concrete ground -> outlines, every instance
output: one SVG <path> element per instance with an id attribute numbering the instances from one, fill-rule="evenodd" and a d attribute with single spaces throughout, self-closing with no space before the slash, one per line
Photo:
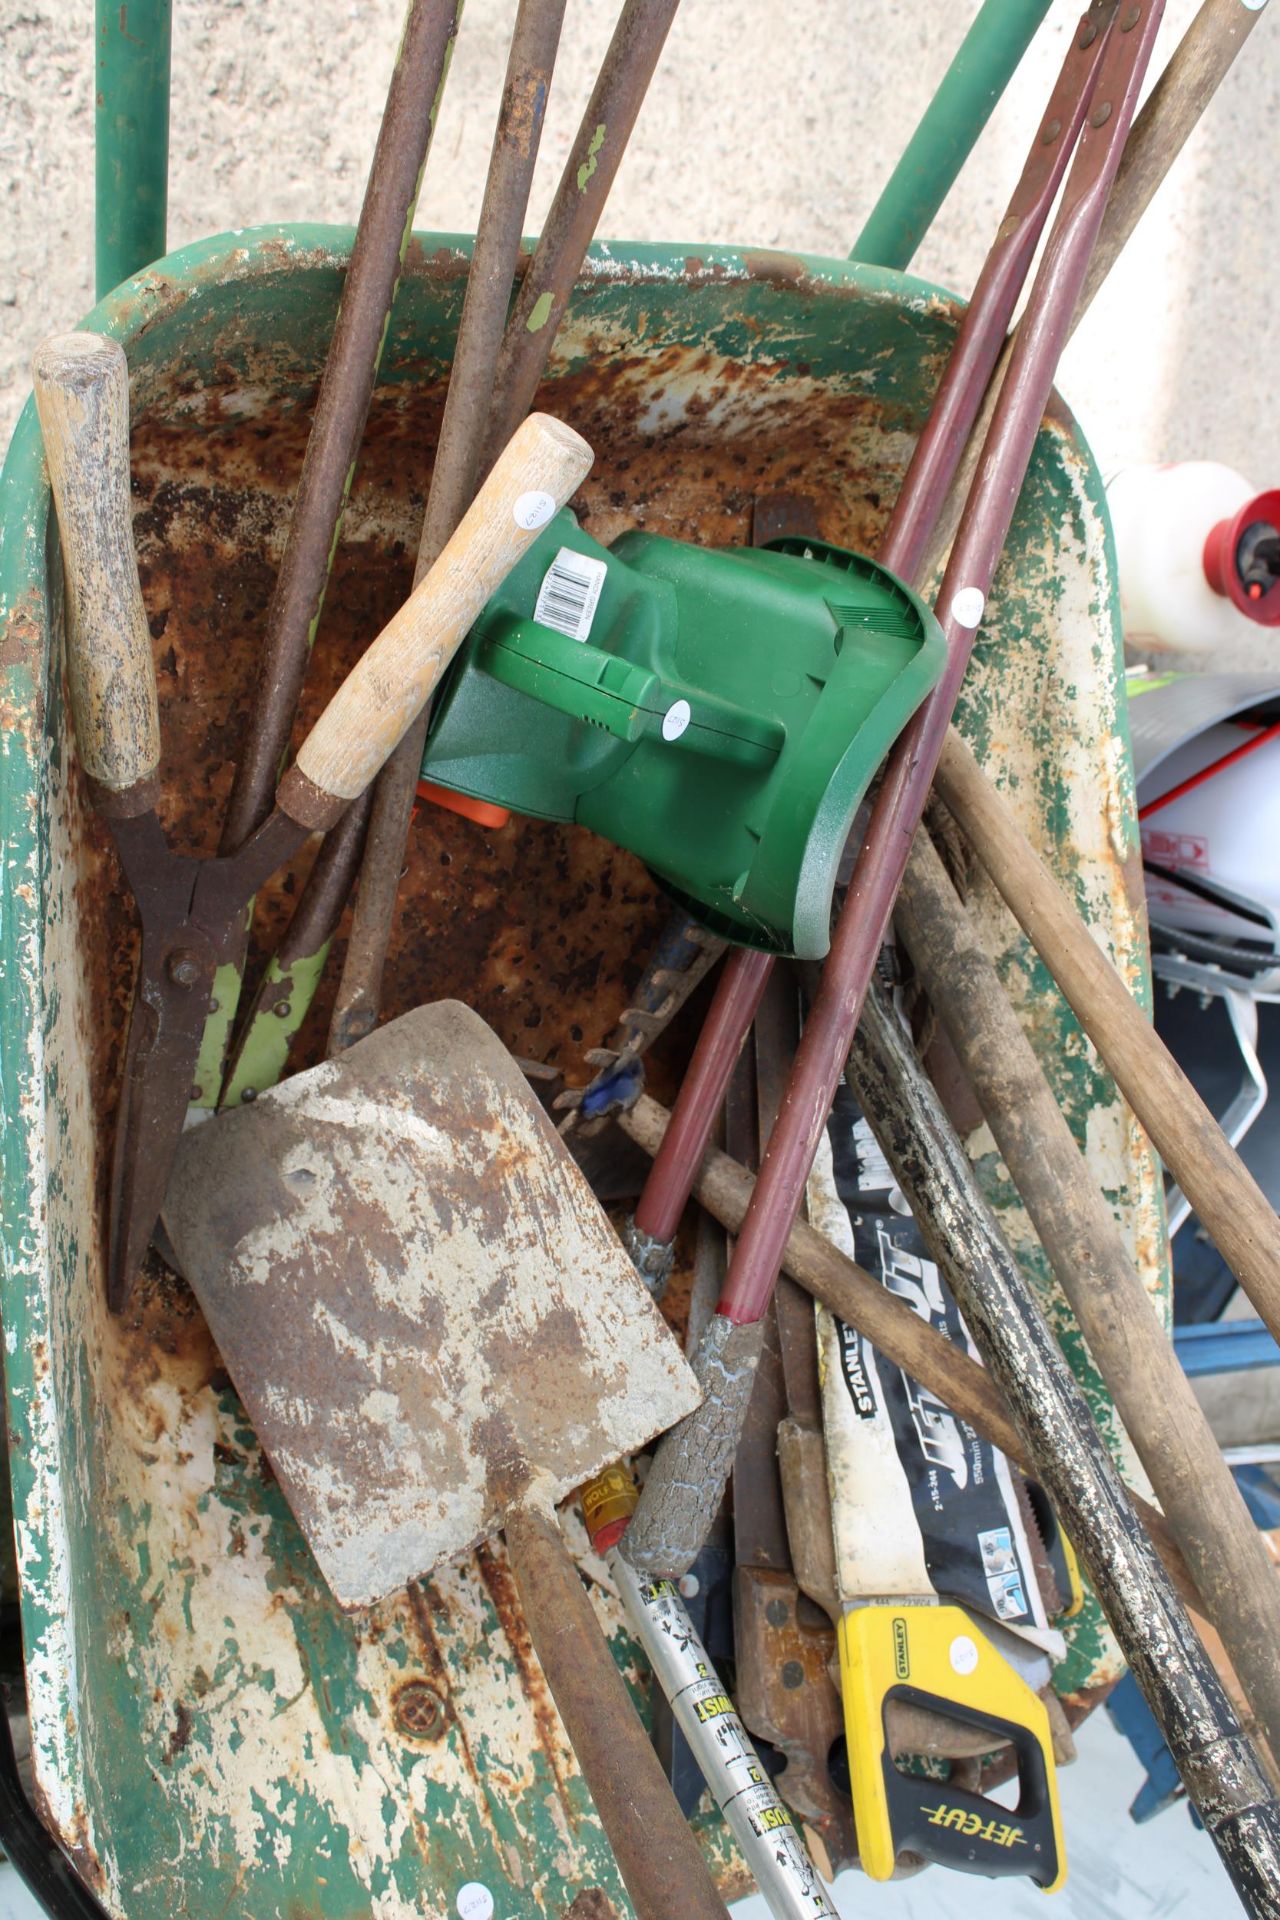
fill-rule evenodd
<path id="1" fill-rule="evenodd" d="M 603 223 L 606 236 L 748 243 L 845 253 L 977 6 L 977 0 L 809 0 L 785 10 L 773 0 L 684 0 Z M 1280 391 L 1269 371 L 1277 285 L 1274 129 L 1280 116 L 1280 28 L 1265 18 L 1069 350 L 1060 381 L 1106 469 L 1131 460 L 1218 457 L 1262 483 L 1276 478 Z M 403 0 L 184 0 L 175 15 L 170 245 L 255 221 L 356 219 L 398 31 Z M 0 175 L 8 214 L 0 274 L 0 447 L 28 389 L 29 354 L 45 332 L 74 323 L 91 304 L 93 35 L 91 0 L 0 0 Z M 1058 0 L 976 154 L 919 254 L 918 270 L 958 290 L 972 285 L 1082 2 Z M 513 0 L 469 0 L 419 208 L 420 228 L 474 227 L 500 87 Z M 617 11 L 612 0 L 571 0 L 529 224 L 538 227 Z M 1195 14 L 1198 0 L 1169 0 L 1159 59 Z"/>
<path id="2" fill-rule="evenodd" d="M 975 0 L 809 0 L 784 10 L 775 0 L 684 0 L 602 227 L 606 237 L 748 243 L 843 255 L 979 3 Z M 1264 19 L 1067 353 L 1059 379 L 1106 472 L 1128 462 L 1212 457 L 1237 467 L 1259 485 L 1280 483 L 1280 392 L 1270 346 L 1280 280 L 1276 243 L 1275 128 L 1280 117 L 1280 21 Z M 169 245 L 224 229 L 274 220 L 355 221 L 397 38 L 403 0 L 183 0 L 176 10 Z M 30 354 L 44 333 L 74 324 L 92 303 L 93 10 L 88 0 L 0 0 L 0 178 L 7 215 L 0 259 L 0 449 L 27 393 Z M 1124 1813 L 1139 1780 L 1133 1761 L 1101 1719 L 1082 1738 L 1080 1763 L 1062 1777 L 1075 1880 L 1057 1907 L 1064 1915 L 1207 1916 L 1227 1912 L 1231 1897 L 1207 1843 L 1178 1811 L 1139 1831 Z M 973 283 L 1083 0 L 1059 0 L 915 264 L 921 274 L 962 291 Z M 500 86 L 513 0 L 469 0 L 416 222 L 421 229 L 470 230 L 475 223 Z M 528 227 L 539 226 L 616 14 L 614 0 L 571 0 Z M 1034 1891 L 935 1874 L 884 1893 L 852 1878 L 839 1890 L 841 1912 L 941 1916 L 1040 1912 Z M 1198 0 L 1169 0 L 1159 62 L 1195 14 Z M 0 1869 L 0 1920 L 30 1911 L 8 1869 Z"/>

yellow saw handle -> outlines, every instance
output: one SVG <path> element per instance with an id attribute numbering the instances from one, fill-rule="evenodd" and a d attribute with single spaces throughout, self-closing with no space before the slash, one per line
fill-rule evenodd
<path id="1" fill-rule="evenodd" d="M 1056 1891 L 1065 1881 L 1065 1860 L 1048 1717 L 1041 1701 L 959 1608 L 943 1605 L 897 1605 L 872 1603 L 848 1608 L 839 1622 L 838 1643 L 854 1815 L 861 1865 L 871 1879 L 889 1880 L 898 1855 L 906 1850 L 938 1864 L 983 1876 L 1028 1876 L 1046 1892 Z M 889 1746 L 885 1708 L 892 1698 L 992 1732 L 992 1747 L 1009 1742 L 1017 1755 L 1020 1792 L 1014 1811 L 984 1796 L 899 1771 Z"/>

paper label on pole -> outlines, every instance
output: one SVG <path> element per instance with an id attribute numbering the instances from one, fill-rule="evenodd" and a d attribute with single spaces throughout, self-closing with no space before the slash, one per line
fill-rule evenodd
<path id="1" fill-rule="evenodd" d="M 951 602 L 950 615 L 957 624 L 969 630 L 975 629 L 981 621 L 985 607 L 985 596 L 978 587 L 966 587 L 957 591 Z"/>
<path id="2" fill-rule="evenodd" d="M 539 624 L 550 627 L 577 641 L 584 642 L 589 638 L 601 592 L 607 573 L 607 565 L 603 560 L 562 547 L 543 579 L 534 610 L 534 620 Z"/>
<path id="3" fill-rule="evenodd" d="M 547 525 L 556 511 L 555 501 L 552 495 L 542 490 L 530 490 L 519 495 L 514 503 L 513 514 L 516 523 L 525 531 L 535 531 Z"/>

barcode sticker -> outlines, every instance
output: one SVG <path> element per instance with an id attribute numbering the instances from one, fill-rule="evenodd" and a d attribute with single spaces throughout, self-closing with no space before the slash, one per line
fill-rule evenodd
<path id="1" fill-rule="evenodd" d="M 602 560 L 562 547 L 543 579 L 534 611 L 535 622 L 555 629 L 576 641 L 587 641 L 607 571 L 607 564 Z"/>

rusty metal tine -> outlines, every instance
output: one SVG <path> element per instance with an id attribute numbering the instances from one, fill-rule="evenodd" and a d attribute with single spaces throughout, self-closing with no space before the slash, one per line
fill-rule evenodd
<path id="1" fill-rule="evenodd" d="M 375 382 L 385 332 L 461 10 L 460 0 L 410 0 L 306 449 L 284 553 L 268 612 L 259 687 L 240 754 L 222 833 L 221 852 L 233 852 L 270 811 L 327 582 L 330 560 Z"/>
<path id="2" fill-rule="evenodd" d="M 549 352 L 654 74 L 680 0 L 625 0 L 562 176 L 504 334 L 496 372 L 484 464 L 490 465 L 528 410 L 546 366 Z"/>
<path id="3" fill-rule="evenodd" d="M 1046 220 L 1081 130 L 1113 8 L 1091 7 L 1081 18 L 1004 217 L 978 279 L 962 328 L 913 456 L 879 554 L 884 564 L 907 574 L 928 538 L 977 413 Z M 738 1049 L 754 1016 L 772 962 L 765 955 L 739 949 L 728 956 L 701 1037 L 679 1091 L 671 1122 L 636 1208 L 635 1225 L 642 1238 L 661 1246 L 671 1240 L 685 1205 Z"/>
<path id="4" fill-rule="evenodd" d="M 505 84 L 467 284 L 443 420 L 416 562 L 415 580 L 430 566 L 466 508 L 479 481 L 499 353 L 566 0 L 521 0 L 510 47 Z M 371 1031 L 378 1019 L 385 962 L 430 709 L 428 704 L 379 776 L 361 868 L 356 909 L 330 1030 L 329 1052 L 339 1051 Z"/>
<path id="5" fill-rule="evenodd" d="M 390 314 L 464 0 L 408 0 L 406 15 L 308 440 L 282 561 L 268 610 L 256 699 L 251 706 L 222 830 L 220 852 L 235 853 L 270 811 L 325 593 L 331 562 L 379 367 Z M 217 1009 L 207 1016 L 205 1050 L 222 1065 L 236 1018 L 248 927 L 226 956 Z M 201 1097 L 211 1105 L 218 1090 L 211 1084 Z"/>

